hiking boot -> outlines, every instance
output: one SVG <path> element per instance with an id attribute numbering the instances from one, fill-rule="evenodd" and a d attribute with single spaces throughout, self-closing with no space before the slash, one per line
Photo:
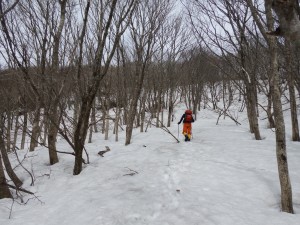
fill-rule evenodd
<path id="1" fill-rule="evenodd" d="M 190 140 L 188 136 L 189 135 L 185 135 L 185 141 L 190 141 Z"/>

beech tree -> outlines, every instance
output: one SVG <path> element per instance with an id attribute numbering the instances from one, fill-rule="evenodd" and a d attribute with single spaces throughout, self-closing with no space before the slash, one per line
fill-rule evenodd
<path id="1" fill-rule="evenodd" d="M 88 22 L 93 22 L 94 18 L 90 18 L 89 12 L 91 4 L 97 4 L 92 8 L 97 12 L 98 17 L 94 24 L 95 43 L 93 57 L 93 61 L 91 67 L 91 78 L 87 82 L 85 88 L 81 90 L 81 99 L 78 117 L 75 127 L 74 138 L 75 161 L 73 173 L 74 175 L 78 175 L 82 169 L 82 155 L 89 126 L 89 122 L 90 114 L 96 94 L 98 90 L 100 83 L 107 73 L 111 62 L 121 37 L 126 30 L 137 2 L 136 0 L 132 0 L 120 1 L 116 0 L 110 1 L 101 0 L 96 2 L 87 1 L 84 18 L 84 23 L 79 42 L 79 50 L 78 65 L 82 65 L 82 45 L 84 40 Z M 81 72 L 82 68 L 78 67 L 77 82 L 79 83 L 85 79 Z M 93 28 L 92 24 L 89 25 Z"/>
<path id="2" fill-rule="evenodd" d="M 269 60 L 271 81 L 270 85 L 272 86 L 272 95 L 274 115 L 276 131 L 276 152 L 278 168 L 279 177 L 281 189 L 281 207 L 283 212 L 293 213 L 292 189 L 289 174 L 287 156 L 286 149 L 286 145 L 285 126 L 282 107 L 281 100 L 281 92 L 279 84 L 278 61 L 278 48 L 276 39 L 272 36 L 268 35 L 257 9 L 253 4 L 252 0 L 247 0 L 247 4 L 248 4 L 251 10 L 253 17 L 261 32 L 267 42 L 269 49 Z M 272 0 L 265 0 L 265 9 L 267 25 L 268 30 L 273 29 L 274 21 L 271 8 L 272 4 Z"/>

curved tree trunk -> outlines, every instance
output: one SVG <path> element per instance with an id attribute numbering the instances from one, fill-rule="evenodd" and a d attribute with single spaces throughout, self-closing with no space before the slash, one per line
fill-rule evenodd
<path id="1" fill-rule="evenodd" d="M 4 165 L 6 169 L 6 171 L 8 175 L 11 179 L 17 188 L 21 186 L 22 186 L 23 183 L 22 182 L 17 176 L 13 170 L 10 163 L 7 152 L 2 135 L 1 133 L 0 136 L 0 150 L 2 157 Z"/>

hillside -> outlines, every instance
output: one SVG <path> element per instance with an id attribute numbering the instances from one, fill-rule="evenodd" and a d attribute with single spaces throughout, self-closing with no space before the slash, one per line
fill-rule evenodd
<path id="1" fill-rule="evenodd" d="M 17 173 L 24 181 L 24 188 L 35 193 L 36 197 L 24 195 L 25 206 L 18 200 L 13 203 L 10 199 L 0 200 L 0 224 L 11 225 L 120 225 L 222 225 L 300 225 L 300 143 L 290 142 L 290 134 L 289 115 L 286 111 L 287 149 L 295 213 L 294 215 L 280 212 L 280 191 L 276 161 L 274 132 L 266 128 L 264 119 L 260 121 L 263 140 L 257 142 L 249 131 L 247 121 L 243 116 L 239 115 L 240 127 L 228 118 L 221 118 L 217 126 L 216 122 L 218 115 L 208 110 L 199 111 L 198 119 L 193 125 L 193 138 L 191 142 L 177 142 L 173 137 L 159 128 L 152 127 L 144 134 L 135 129 L 131 145 L 124 146 L 125 132 L 120 133 L 119 142 L 115 142 L 112 134 L 107 142 L 100 133 L 93 136 L 93 143 L 86 145 L 91 164 L 87 165 L 79 176 L 72 176 L 74 159 L 72 155 L 60 154 L 60 163 L 52 166 L 48 166 L 48 151 L 42 147 L 33 152 L 19 151 L 19 158 L 23 159 L 25 155 L 24 166 L 34 173 L 35 185 L 30 187 L 31 180 L 28 174 L 21 167 L 17 167 Z M 169 130 L 175 135 L 179 135 L 177 122 L 185 108 L 178 108 L 175 114 L 176 118 Z M 58 150 L 71 151 L 70 147 L 61 139 L 58 143 Z M 107 145 L 112 150 L 101 157 L 97 154 L 100 150 L 104 150 Z M 15 166 L 16 160 L 11 156 Z M 183 139 L 181 133 L 178 138 Z"/>

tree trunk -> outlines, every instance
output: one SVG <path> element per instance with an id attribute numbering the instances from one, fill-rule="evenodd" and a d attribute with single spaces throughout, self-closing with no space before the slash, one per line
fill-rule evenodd
<path id="1" fill-rule="evenodd" d="M 6 184 L 7 184 L 4 172 L 4 170 L 2 162 L 2 157 L 0 153 L 0 199 L 7 198 L 12 198 L 12 196 L 8 187 Z"/>
<path id="2" fill-rule="evenodd" d="M 14 152 L 15 151 L 16 145 L 18 135 L 19 127 L 20 129 L 19 120 L 19 114 L 17 114 L 15 121 L 15 128 L 14 133 L 13 144 L 12 148 Z"/>
<path id="3" fill-rule="evenodd" d="M 141 120 L 140 128 L 140 132 L 144 132 L 145 119 L 146 111 L 146 95 L 147 97 L 146 91 L 144 91 L 143 96 L 141 102 L 141 110 L 140 114 Z"/>
<path id="4" fill-rule="evenodd" d="M 9 111 L 7 111 L 7 122 L 6 137 L 6 147 L 7 151 L 11 151 L 11 120 L 12 122 L 11 116 L 11 112 Z"/>
<path id="5" fill-rule="evenodd" d="M 131 141 L 133 128 L 134 121 L 136 114 L 137 105 L 139 94 L 135 94 L 137 95 L 134 95 L 131 103 L 130 106 L 127 116 L 126 136 L 125 145 L 129 145 Z"/>
<path id="6" fill-rule="evenodd" d="M 251 92 L 249 93 L 251 101 L 250 102 L 250 106 L 251 114 L 252 118 L 251 118 L 253 126 L 255 138 L 257 140 L 261 140 L 261 137 L 259 127 L 257 115 L 257 111 L 256 108 L 257 104 L 256 99 L 257 99 L 255 94 L 256 92 L 256 85 L 253 80 L 252 82 L 254 82 L 250 84 L 251 86 Z"/>
<path id="7" fill-rule="evenodd" d="M 281 208 L 283 212 L 293 213 L 292 190 L 289 176 L 288 163 L 287 161 L 286 146 L 285 127 L 283 114 L 281 100 L 281 93 L 279 83 L 278 62 L 277 47 L 277 43 L 275 37 L 269 36 L 266 33 L 265 28 L 261 20 L 259 19 L 257 10 L 253 5 L 252 0 L 247 0 L 247 3 L 249 6 L 253 16 L 260 30 L 268 44 L 269 48 L 270 66 L 270 90 L 273 90 L 272 95 L 273 104 L 274 110 L 274 115 L 276 130 L 275 134 L 276 136 L 276 152 L 278 168 L 279 177 L 281 190 Z M 265 0 L 265 6 L 267 25 L 268 30 L 272 30 L 274 25 L 274 21 L 271 7 L 272 7 L 273 0 Z"/>
<path id="8" fill-rule="evenodd" d="M 289 90 L 290 102 L 291 114 L 292 134 L 292 140 L 295 141 L 300 141 L 299 132 L 299 128 L 297 114 L 297 110 L 296 97 L 294 83 L 294 78 L 293 74 L 294 72 L 292 60 L 292 52 L 291 43 L 287 40 L 285 41 L 286 51 L 286 55 L 285 53 L 287 65 L 287 70 L 288 74 L 287 79 Z"/>
<path id="9" fill-rule="evenodd" d="M 24 119 L 22 129 L 22 134 L 21 145 L 20 149 L 24 149 L 25 145 L 27 131 L 28 115 L 27 111 L 25 111 L 24 114 Z"/>
<path id="10" fill-rule="evenodd" d="M 119 106 L 117 106 L 116 111 L 115 126 L 115 130 L 114 128 L 115 132 L 115 141 L 118 142 L 119 128 L 120 114 L 121 110 Z"/>
<path id="11" fill-rule="evenodd" d="M 105 119 L 105 140 L 108 140 L 109 128 L 109 109 L 107 109 Z"/>
<path id="12" fill-rule="evenodd" d="M 278 65 L 277 60 L 277 51 L 275 47 L 275 41 L 273 39 L 271 49 L 270 47 L 271 53 L 271 59 L 272 73 L 273 75 L 272 80 L 272 84 L 274 88 L 273 97 L 274 113 L 276 128 L 276 152 L 278 167 L 279 177 L 281 189 L 281 207 L 283 212 L 293 213 L 292 190 L 289 176 L 288 163 L 287 161 L 286 146 L 285 127 L 283 114 L 281 100 L 281 94 L 279 84 L 279 75 L 277 71 Z"/>
<path id="13" fill-rule="evenodd" d="M 268 100 L 267 111 L 267 115 L 269 124 L 269 128 L 275 128 L 275 122 L 273 118 L 272 107 L 272 101 L 273 103 L 272 99 L 273 87 L 271 84 L 269 92 L 267 95 Z"/>
<path id="14" fill-rule="evenodd" d="M 276 41 L 274 37 L 270 37 L 268 42 L 269 44 L 270 55 L 271 73 L 271 84 L 274 88 L 272 94 L 274 110 L 274 114 L 276 129 L 276 152 L 278 167 L 279 177 L 281 189 L 281 208 L 283 212 L 293 213 L 292 189 L 289 176 L 288 164 L 287 159 L 286 146 L 285 127 L 283 114 L 281 100 L 281 93 L 279 84 L 278 61 L 277 49 L 277 45 Z M 272 28 L 274 23 L 273 20 L 271 8 L 272 2 L 271 0 L 265 0 L 265 4 L 267 16 L 267 20 L 268 28 Z"/>
<path id="15" fill-rule="evenodd" d="M 49 157 L 50 165 L 52 165 L 59 162 L 57 153 L 56 144 L 58 131 L 58 127 L 56 126 L 59 126 L 60 117 L 58 114 L 58 109 L 56 101 L 49 111 L 49 116 L 48 121 L 49 121 L 48 140 L 48 145 Z"/>
<path id="16" fill-rule="evenodd" d="M 40 134 L 40 124 L 39 126 L 40 118 L 40 104 L 38 101 L 35 112 L 34 113 L 34 118 L 32 128 L 31 138 L 29 151 L 34 151 L 35 147 L 39 146 L 38 145 L 38 138 Z"/>
<path id="17" fill-rule="evenodd" d="M 0 132 L 0 149 L 4 165 L 6 169 L 6 171 L 8 175 L 11 179 L 15 185 L 17 187 L 23 186 L 21 185 L 23 184 L 22 182 L 17 176 L 14 172 L 11 166 L 8 156 L 7 151 L 5 147 L 5 145 L 2 134 Z"/>
<path id="18" fill-rule="evenodd" d="M 84 147 L 85 140 L 87 135 L 89 123 L 89 119 L 93 101 L 94 100 L 96 91 L 94 91 L 94 94 L 85 96 L 82 99 L 82 103 L 81 108 L 79 114 L 78 121 L 76 125 L 74 136 L 75 160 L 73 172 L 74 175 L 79 175 L 82 170 L 82 155 Z"/>
<path id="19" fill-rule="evenodd" d="M 171 87 L 169 91 L 168 106 L 168 116 L 167 123 L 167 127 L 170 127 L 171 125 L 172 116 L 173 112 L 173 88 Z"/>
<path id="20" fill-rule="evenodd" d="M 250 132 L 254 134 L 256 140 L 261 140 L 258 121 L 256 113 L 256 99 L 254 93 L 255 84 L 246 84 L 246 101 L 247 111 L 250 129 Z"/>

